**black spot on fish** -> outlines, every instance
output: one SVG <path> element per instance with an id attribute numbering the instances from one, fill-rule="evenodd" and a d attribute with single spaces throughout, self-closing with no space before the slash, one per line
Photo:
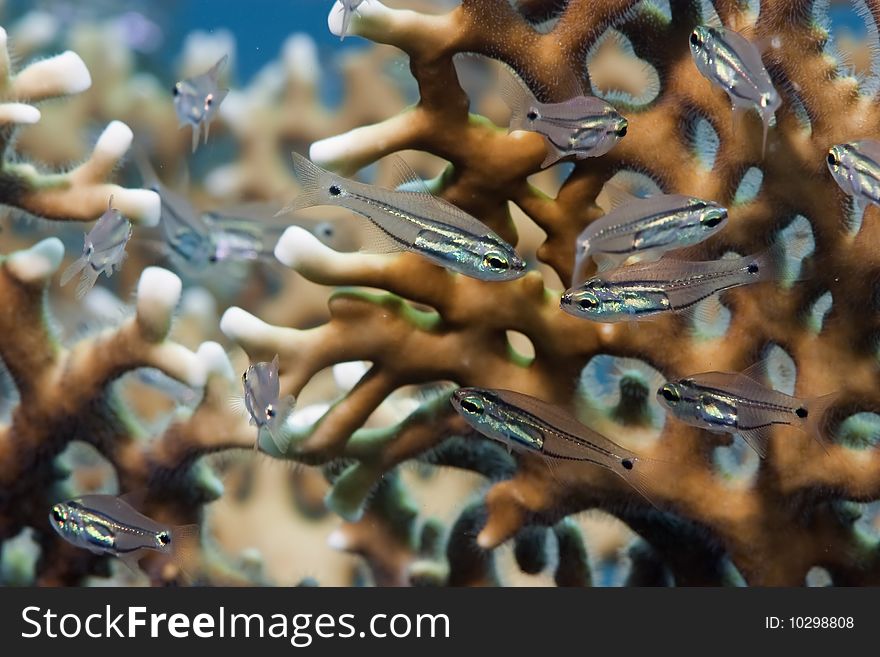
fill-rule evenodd
<path id="1" fill-rule="evenodd" d="M 795 414 L 800 418 L 803 419 L 808 417 L 808 411 L 805 407 L 800 407 L 795 410 Z"/>
<path id="2" fill-rule="evenodd" d="M 341 190 L 339 186 L 335 185 L 331 185 L 328 190 L 331 196 L 337 196 L 341 194 Z"/>
<path id="3" fill-rule="evenodd" d="M 623 459 L 621 462 L 622 467 L 627 470 L 632 470 L 634 465 L 632 460 L 630 459 Z"/>
<path id="4" fill-rule="evenodd" d="M 757 263 L 752 263 L 748 265 L 747 269 L 748 273 L 753 274 L 755 274 L 759 272 L 759 267 Z"/>
<path id="5" fill-rule="evenodd" d="M 537 119 L 538 118 L 538 114 L 535 110 L 530 110 L 526 115 L 529 120 L 533 121 Z"/>

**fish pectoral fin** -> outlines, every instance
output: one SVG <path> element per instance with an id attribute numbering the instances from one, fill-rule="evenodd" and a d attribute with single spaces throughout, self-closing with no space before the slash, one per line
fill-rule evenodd
<path id="1" fill-rule="evenodd" d="M 556 163 L 570 154 L 559 149 L 549 141 L 549 139 L 545 138 L 545 143 L 547 151 L 547 154 L 541 165 L 541 169 L 546 168 Z"/>
<path id="2" fill-rule="evenodd" d="M 87 265 L 88 261 L 87 257 L 84 254 L 68 266 L 61 275 L 60 284 L 62 286 L 66 285 L 69 281 Z"/>
<path id="3" fill-rule="evenodd" d="M 769 443 L 770 433 L 769 428 L 760 428 L 762 429 L 741 430 L 737 432 L 749 446 L 758 454 L 761 459 L 765 459 L 767 455 Z"/>
<path id="4" fill-rule="evenodd" d="M 597 269 L 599 273 L 609 271 L 616 268 L 624 263 L 627 258 L 623 255 L 602 253 L 593 253 L 592 256 L 597 265 Z"/>
<path id="5" fill-rule="evenodd" d="M 374 254 L 390 254 L 406 250 L 406 247 L 379 226 L 371 221 L 363 223 L 362 243 L 360 249 L 361 252 Z"/>

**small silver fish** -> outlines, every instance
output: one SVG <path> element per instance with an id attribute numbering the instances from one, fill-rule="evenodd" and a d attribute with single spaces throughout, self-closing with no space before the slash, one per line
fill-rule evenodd
<path id="1" fill-rule="evenodd" d="M 218 86 L 220 71 L 228 61 L 228 55 L 224 55 L 207 72 L 178 82 L 174 86 L 172 90 L 175 110 L 181 127 L 188 125 L 192 125 L 192 151 L 195 152 L 199 142 L 200 131 L 204 131 L 204 142 L 207 143 L 210 123 L 229 90 Z"/>
<path id="2" fill-rule="evenodd" d="M 197 535 L 197 526 L 172 527 L 158 523 L 137 511 L 123 498 L 110 495 L 93 494 L 83 496 L 54 505 L 49 514 L 49 521 L 53 529 L 65 540 L 75 546 L 86 549 L 94 553 L 111 555 L 121 558 L 134 570 L 138 560 L 149 550 L 172 556 L 179 553 L 185 543 Z"/>
<path id="3" fill-rule="evenodd" d="M 583 269 L 586 259 L 592 256 L 602 271 L 618 266 L 634 255 L 642 261 L 655 260 L 668 251 L 694 245 L 707 239 L 723 228 L 727 220 L 727 210 L 716 203 L 690 196 L 675 194 L 661 194 L 644 198 L 637 197 L 614 185 L 606 185 L 612 204 L 612 210 L 586 227 L 577 238 L 575 265 L 573 275 L 576 280 Z"/>
<path id="4" fill-rule="evenodd" d="M 706 299 L 715 299 L 720 292 L 743 285 L 781 278 L 784 259 L 779 246 L 756 255 L 711 261 L 685 261 L 666 258 L 656 262 L 640 263 L 616 269 L 604 275 L 591 278 L 579 286 L 571 288 L 562 295 L 560 306 L 566 312 L 574 316 L 598 322 L 616 322 L 626 320 L 637 320 L 669 312 L 679 313 L 696 312 L 698 303 Z"/>
<path id="5" fill-rule="evenodd" d="M 132 234 L 132 225 L 119 211 L 112 207 L 112 195 L 108 204 L 108 208 L 85 237 L 82 255 L 63 272 L 60 281 L 61 286 L 66 285 L 77 273 L 83 272 L 76 291 L 76 297 L 81 298 L 93 288 L 102 271 L 108 277 L 121 268 L 126 255 L 125 248 Z"/>
<path id="6" fill-rule="evenodd" d="M 577 159 L 601 156 L 610 151 L 627 133 L 628 122 L 614 107 L 602 99 L 580 93 L 572 78 L 568 100 L 556 103 L 543 103 L 538 101 L 526 84 L 518 77 L 511 73 L 506 79 L 501 88 L 502 97 L 510 109 L 509 131 L 522 130 L 535 132 L 544 136 L 548 153 L 541 166 L 545 168 L 566 157 L 573 156 Z"/>
<path id="7" fill-rule="evenodd" d="M 870 204 L 880 205 L 880 140 L 864 139 L 858 141 L 835 145 L 830 148 L 826 160 L 829 169 L 834 179 L 843 191 L 851 197 L 860 213 Z"/>
<path id="8" fill-rule="evenodd" d="M 451 398 L 452 405 L 468 424 L 481 433 L 513 450 L 523 453 L 537 454 L 550 459 L 568 461 L 581 461 L 596 464 L 617 474 L 649 501 L 648 491 L 656 463 L 624 448 L 586 426 L 562 409 L 534 397 L 508 390 L 488 389 L 467 387 L 455 390 Z"/>
<path id="9" fill-rule="evenodd" d="M 244 402 L 250 417 L 250 424 L 266 430 L 280 451 L 284 453 L 286 447 L 282 433 L 283 426 L 295 408 L 295 399 L 291 394 L 281 399 L 279 376 L 279 359 L 277 354 L 272 362 L 261 362 L 250 365 L 243 375 Z"/>
<path id="10" fill-rule="evenodd" d="M 821 422 L 828 408 L 838 396 L 834 394 L 808 400 L 794 397 L 765 386 L 753 378 L 762 362 L 742 373 L 711 372 L 696 374 L 680 380 L 666 383 L 657 390 L 657 399 L 672 415 L 688 424 L 719 433 L 739 434 L 763 459 L 767 453 L 767 446 L 773 427 L 780 425 L 793 426 L 809 433 L 824 447 L 826 442 L 821 430 Z"/>
<path id="11" fill-rule="evenodd" d="M 339 0 L 342 7 L 343 15 L 342 29 L 340 35 L 340 40 L 344 40 L 345 36 L 347 36 L 351 20 L 354 13 L 364 0 Z"/>
<path id="12" fill-rule="evenodd" d="M 399 159 L 397 163 L 405 188 L 419 191 L 389 190 L 347 179 L 322 169 L 301 155 L 293 152 L 294 168 L 303 188 L 299 196 L 281 212 L 289 212 L 320 205 L 333 205 L 347 208 L 370 219 L 374 241 L 367 249 L 382 253 L 406 251 L 414 252 L 447 269 L 485 281 L 504 281 L 519 278 L 525 274 L 526 264 L 514 248 L 481 222 L 457 207 L 431 194 L 424 182 Z"/>
<path id="13" fill-rule="evenodd" d="M 748 109 L 755 108 L 761 116 L 763 127 L 762 157 L 765 151 L 768 128 L 782 102 L 761 59 L 761 52 L 757 46 L 736 32 L 722 27 L 712 27 L 704 25 L 695 27 L 689 38 L 691 54 L 700 73 L 711 82 L 724 90 L 729 97 L 735 115 Z"/>

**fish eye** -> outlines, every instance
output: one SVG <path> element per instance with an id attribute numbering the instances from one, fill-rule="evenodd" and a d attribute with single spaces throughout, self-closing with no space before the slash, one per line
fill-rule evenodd
<path id="1" fill-rule="evenodd" d="M 163 531 L 157 534 L 157 539 L 159 543 L 163 546 L 169 545 L 171 541 L 171 537 L 169 531 Z"/>
<path id="2" fill-rule="evenodd" d="M 332 196 L 336 196 L 340 195 L 342 190 L 339 186 L 335 185 L 331 185 L 328 190 L 330 195 Z"/>
<path id="3" fill-rule="evenodd" d="M 205 103 L 206 107 L 210 107 L 213 103 L 213 94 L 210 94 L 206 96 Z"/>
<path id="4" fill-rule="evenodd" d="M 179 85 L 180 84 L 176 85 L 172 88 L 172 93 L 175 97 L 180 95 L 180 90 Z"/>
<path id="5" fill-rule="evenodd" d="M 633 459 L 625 458 L 621 460 L 621 465 L 624 469 L 628 470 L 632 470 L 634 465 L 634 464 L 632 460 Z"/>
<path id="6" fill-rule="evenodd" d="M 481 415 L 484 411 L 482 401 L 476 397 L 467 397 L 461 400 L 460 404 L 463 409 L 469 413 L 476 415 Z"/>
<path id="7" fill-rule="evenodd" d="M 835 152 L 832 149 L 827 156 L 827 162 L 829 166 L 836 166 L 840 164 L 840 162 Z"/>
<path id="8" fill-rule="evenodd" d="M 508 270 L 510 266 L 508 260 L 500 254 L 494 253 L 488 253 L 483 260 L 483 265 L 494 271 L 504 271 Z"/>
<path id="9" fill-rule="evenodd" d="M 267 417 L 272 418 L 276 417 L 276 412 L 271 404 L 266 407 L 266 413 Z"/>
<path id="10" fill-rule="evenodd" d="M 58 505 L 52 508 L 51 514 L 54 521 L 59 524 L 63 524 L 65 520 L 65 515 Z"/>
<path id="11" fill-rule="evenodd" d="M 534 121 L 539 118 L 539 117 L 538 113 L 534 110 L 533 109 L 528 112 L 526 116 L 530 121 Z"/>
<path id="12" fill-rule="evenodd" d="M 701 225 L 707 228 L 713 228 L 719 225 L 723 221 L 724 217 L 721 213 L 711 212 L 713 213 L 708 213 L 701 217 L 700 221 Z"/>
<path id="13" fill-rule="evenodd" d="M 757 263 L 753 262 L 748 265 L 747 269 L 748 273 L 753 274 L 757 274 L 759 271 L 759 266 Z"/>
<path id="14" fill-rule="evenodd" d="M 588 294 L 583 296 L 577 300 L 577 304 L 580 309 L 585 311 L 596 310 L 599 306 L 599 300 L 594 294 Z"/>
<path id="15" fill-rule="evenodd" d="M 689 39 L 692 46 L 696 47 L 700 47 L 703 43 L 702 38 L 698 31 L 694 30 L 691 34 Z"/>
<path id="16" fill-rule="evenodd" d="M 680 401 L 680 394 L 674 386 L 667 384 L 660 389 L 660 393 L 665 400 L 671 403 L 675 403 Z"/>

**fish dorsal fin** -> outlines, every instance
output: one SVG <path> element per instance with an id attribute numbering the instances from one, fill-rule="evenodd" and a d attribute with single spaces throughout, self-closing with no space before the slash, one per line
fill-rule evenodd
<path id="1" fill-rule="evenodd" d="M 217 81 L 219 78 L 220 72 L 227 62 L 229 57 L 228 54 L 224 54 L 209 70 L 207 74 L 212 80 Z"/>
<path id="2" fill-rule="evenodd" d="M 569 100 L 587 95 L 584 93 L 582 84 L 572 69 L 566 65 L 563 65 L 561 74 L 555 87 L 559 90 L 558 98 L 561 103 Z"/>
<path id="3" fill-rule="evenodd" d="M 117 498 L 122 502 L 128 505 L 140 513 L 144 509 L 147 492 L 145 489 L 136 489 L 120 495 Z"/>
<path id="4" fill-rule="evenodd" d="M 766 52 L 780 48 L 782 44 L 782 38 L 778 35 L 769 35 L 754 39 L 751 41 L 762 56 Z"/>
<path id="5" fill-rule="evenodd" d="M 769 384 L 767 366 L 768 364 L 766 360 L 759 360 L 751 365 L 741 372 L 741 375 L 759 383 Z"/>
<path id="6" fill-rule="evenodd" d="M 603 190 L 608 200 L 610 210 L 612 211 L 633 201 L 641 198 L 617 183 L 615 182 L 609 182 L 604 185 Z"/>
<path id="7" fill-rule="evenodd" d="M 392 180 L 392 189 L 403 192 L 426 195 L 432 199 L 435 198 L 428 187 L 426 183 L 400 156 L 394 155 L 391 159 L 394 169 L 394 176 Z"/>

